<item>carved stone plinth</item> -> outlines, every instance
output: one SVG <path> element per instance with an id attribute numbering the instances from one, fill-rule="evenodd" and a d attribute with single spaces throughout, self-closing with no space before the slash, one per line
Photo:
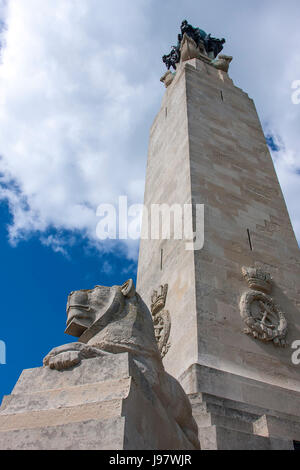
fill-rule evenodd
<path id="1" fill-rule="evenodd" d="M 295 441 L 300 441 L 300 428 L 299 393 L 259 381 L 220 371 L 207 367 L 197 365 L 192 367 L 190 374 L 185 375 L 184 381 L 196 380 L 202 383 L 202 392 L 189 395 L 199 432 L 201 450 L 293 450 Z"/>
<path id="2" fill-rule="evenodd" d="M 181 45 L 181 62 L 184 62 L 188 60 L 196 58 L 196 59 L 200 59 L 207 63 L 211 63 L 211 60 L 207 55 L 204 48 L 199 48 L 191 37 L 186 34 L 184 34 Z"/>
<path id="3" fill-rule="evenodd" d="M 115 449 L 119 450 L 126 449 L 132 450 L 141 449 L 189 449 L 193 448 L 177 424 L 168 413 L 144 376 L 137 367 L 131 354 L 123 353 L 81 361 L 80 365 L 64 371 L 53 370 L 48 367 L 24 370 L 19 379 L 11 395 L 5 397 L 0 410 L 0 449 Z"/>

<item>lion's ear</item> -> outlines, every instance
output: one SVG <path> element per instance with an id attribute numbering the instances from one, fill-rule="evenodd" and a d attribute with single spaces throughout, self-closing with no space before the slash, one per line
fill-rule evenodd
<path id="1" fill-rule="evenodd" d="M 121 291 L 125 297 L 126 297 L 130 298 L 134 296 L 136 292 L 134 284 L 132 279 L 130 279 L 124 283 L 121 287 Z"/>

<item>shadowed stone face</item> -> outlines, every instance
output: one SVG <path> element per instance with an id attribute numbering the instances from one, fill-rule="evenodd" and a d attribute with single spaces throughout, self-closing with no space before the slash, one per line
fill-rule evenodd
<path id="1" fill-rule="evenodd" d="M 67 327 L 65 333 L 78 337 L 97 320 L 104 315 L 114 300 L 116 293 L 116 287 L 95 286 L 95 289 L 85 290 L 80 290 L 71 292 L 68 298 L 67 305 Z"/>

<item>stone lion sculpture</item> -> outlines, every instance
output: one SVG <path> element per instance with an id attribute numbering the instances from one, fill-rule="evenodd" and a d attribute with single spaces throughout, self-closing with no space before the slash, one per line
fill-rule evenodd
<path id="1" fill-rule="evenodd" d="M 71 293 L 68 298 L 67 307 L 67 324 L 66 333 L 79 338 L 78 342 L 71 343 L 52 349 L 44 359 L 44 367 L 60 370 L 68 369 L 77 365 L 82 361 L 95 357 L 126 352 L 130 353 L 135 363 L 166 410 L 177 423 L 194 448 L 199 449 L 198 431 L 196 422 L 193 418 L 191 406 L 187 396 L 178 381 L 168 374 L 164 369 L 159 351 L 157 346 L 151 314 L 144 302 L 136 291 L 132 279 L 121 286 L 96 286 L 90 290 L 79 290 Z"/>

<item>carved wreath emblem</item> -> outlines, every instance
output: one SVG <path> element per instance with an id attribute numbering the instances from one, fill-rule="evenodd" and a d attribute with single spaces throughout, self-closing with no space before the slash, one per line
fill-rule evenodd
<path id="1" fill-rule="evenodd" d="M 171 326 L 171 322 L 170 315 L 168 311 L 164 309 L 168 288 L 167 284 L 160 287 L 160 293 L 154 290 L 151 297 L 151 311 L 153 319 L 155 335 L 158 347 L 162 358 L 166 355 L 170 347 L 169 339 Z"/>
<path id="2" fill-rule="evenodd" d="M 245 279 L 252 290 L 246 291 L 242 296 L 240 302 L 240 313 L 246 325 L 244 333 L 252 336 L 256 339 L 266 342 L 273 342 L 275 346 L 286 347 L 287 321 L 284 314 L 279 307 L 269 295 L 272 289 L 272 280 L 269 274 L 258 268 L 243 268 L 242 271 Z"/>

